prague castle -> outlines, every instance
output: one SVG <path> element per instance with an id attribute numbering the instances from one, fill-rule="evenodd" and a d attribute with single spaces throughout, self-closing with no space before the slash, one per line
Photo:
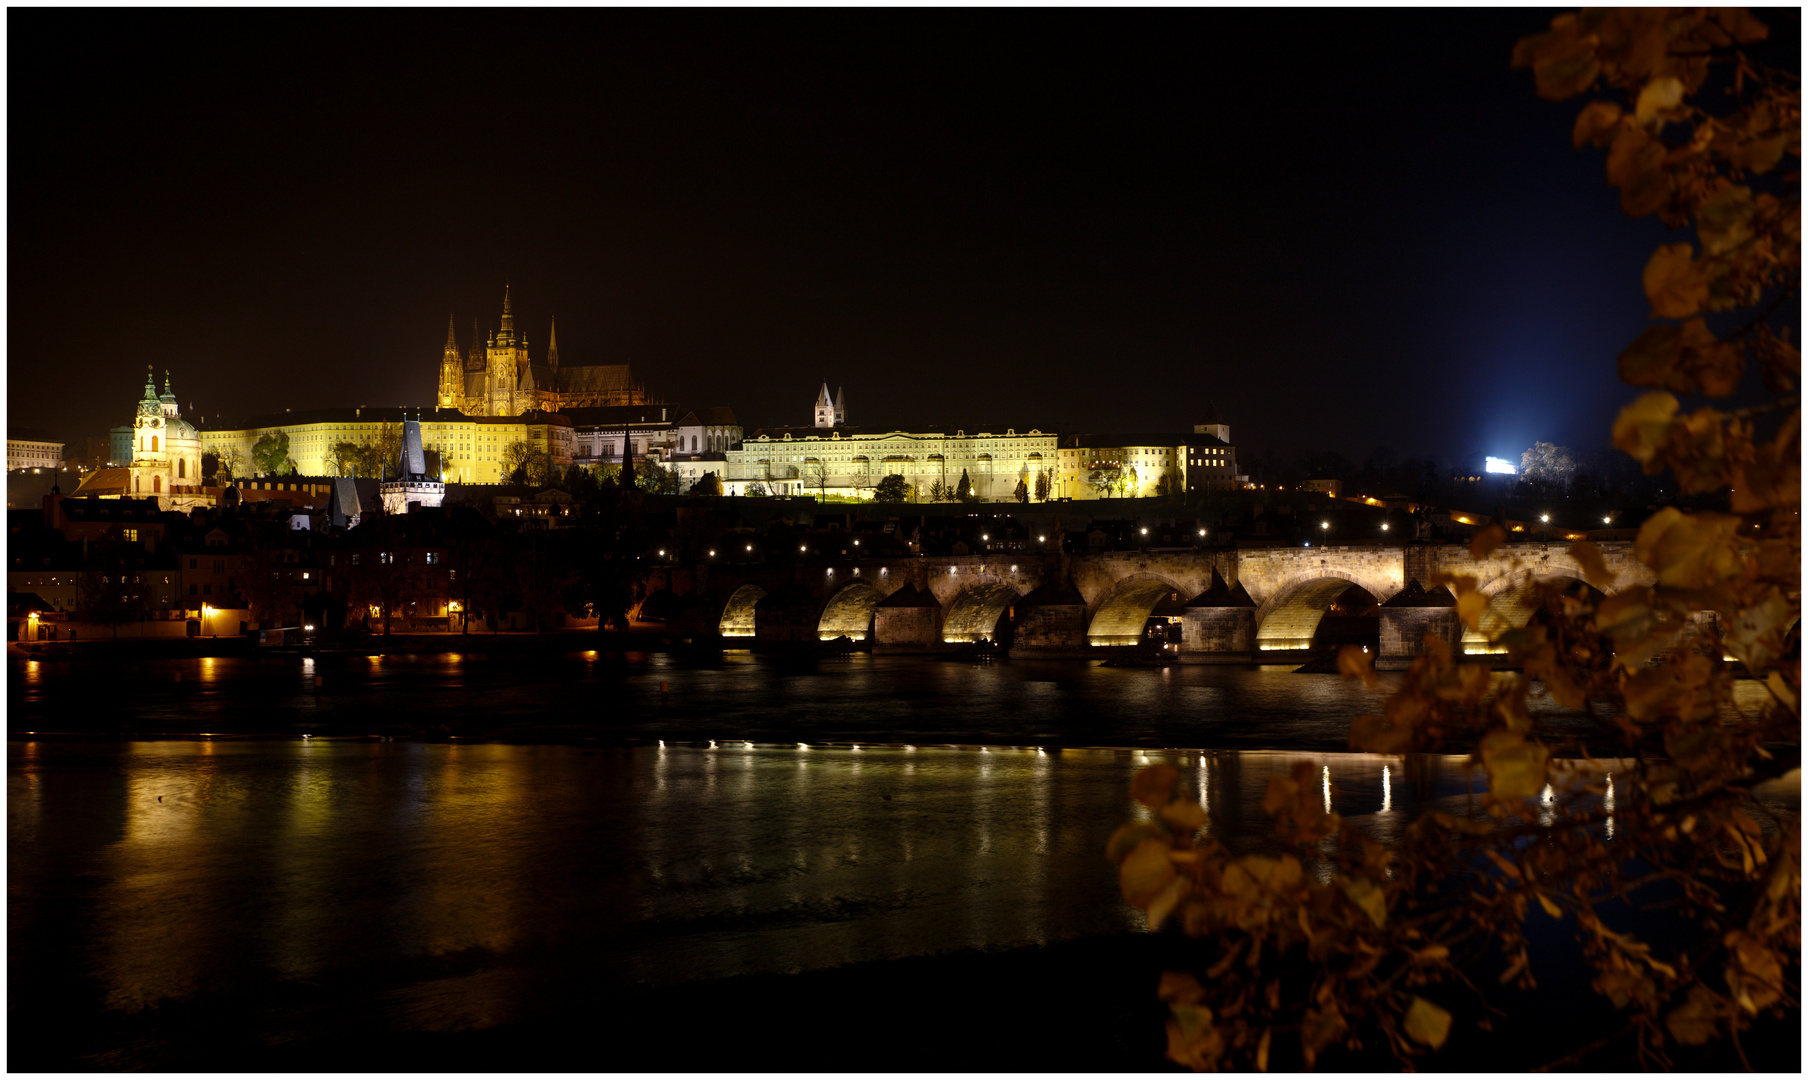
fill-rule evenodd
<path id="1" fill-rule="evenodd" d="M 506 286 L 499 330 L 485 338 L 473 327 L 469 351 L 461 354 L 450 319 L 439 371 L 437 405 L 473 416 L 519 416 L 532 411 L 558 412 L 566 408 L 648 404 L 645 388 L 632 379 L 628 365 L 560 366 L 556 336 L 556 323 L 551 324 L 544 363 L 533 362 L 525 335 L 516 332 L 510 295 Z"/>

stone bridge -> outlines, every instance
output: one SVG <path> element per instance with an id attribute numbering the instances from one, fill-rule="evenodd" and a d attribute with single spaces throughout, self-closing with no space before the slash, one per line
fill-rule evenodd
<path id="1" fill-rule="evenodd" d="M 1151 616 L 1180 624 L 1180 659 L 1204 662 L 1295 658 L 1313 647 L 1321 619 L 1336 597 L 1357 585 L 1379 606 L 1383 666 L 1401 666 L 1416 653 L 1427 630 L 1471 652 L 1487 652 L 1486 636 L 1531 618 L 1534 582 L 1580 581 L 1581 571 L 1563 543 L 1510 543 L 1478 562 L 1463 544 L 1412 543 L 1105 552 L 1070 556 L 1007 552 L 941 557 L 847 558 L 786 564 L 704 564 L 666 578 L 672 592 L 684 591 L 681 614 L 671 619 L 675 632 L 765 644 L 846 638 L 870 642 L 877 651 L 936 651 L 983 639 L 1009 643 L 1019 655 L 1071 654 L 1141 641 Z M 1494 601 L 1481 634 L 1461 632 L 1450 598 L 1441 591 L 1424 592 L 1439 572 L 1470 574 Z M 1609 591 L 1655 580 L 1625 541 L 1598 544 L 1616 581 Z"/>

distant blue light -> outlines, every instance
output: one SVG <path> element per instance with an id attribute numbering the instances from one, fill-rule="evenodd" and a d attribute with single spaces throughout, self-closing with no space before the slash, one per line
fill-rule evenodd
<path id="1" fill-rule="evenodd" d="M 1490 456 L 1485 459 L 1485 472 L 1512 475 L 1516 474 L 1517 470 L 1515 466 L 1507 460 Z"/>

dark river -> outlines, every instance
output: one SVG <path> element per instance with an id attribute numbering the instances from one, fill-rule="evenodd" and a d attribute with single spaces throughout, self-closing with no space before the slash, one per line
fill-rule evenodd
<path id="1" fill-rule="evenodd" d="M 182 1024 L 223 1008 L 264 1047 L 352 1030 L 377 1035 L 484 1032 L 584 1000 L 611 1001 L 662 987 L 979 950 L 994 951 L 1137 933 L 1144 920 L 1121 900 L 1102 849 L 1112 829 L 1132 816 L 1128 780 L 1142 763 L 1170 760 L 1211 812 L 1214 833 L 1236 847 L 1261 842 L 1263 787 L 1312 749 L 1333 807 L 1384 840 L 1428 802 L 1468 798 L 1460 756 L 1401 761 L 1341 753 L 1343 724 L 1377 696 L 1331 678 L 1271 669 L 1112 670 L 1071 663 L 974 665 L 861 657 L 797 668 L 733 654 L 715 666 L 686 665 L 664 657 L 568 658 L 525 670 L 491 661 L 389 658 L 334 662 L 200 660 L 99 669 L 79 662 L 15 664 L 8 766 L 9 1008 L 13 1067 L 166 1068 L 194 1064 L 175 1050 Z M 466 734 L 572 738 L 564 743 L 385 738 L 449 720 Z M 39 734 L 84 726 L 142 734 L 85 740 Z M 146 737 L 179 730 L 215 737 Z"/>

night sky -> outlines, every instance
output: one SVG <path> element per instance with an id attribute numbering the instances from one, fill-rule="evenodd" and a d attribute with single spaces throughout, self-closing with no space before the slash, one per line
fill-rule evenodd
<path id="1" fill-rule="evenodd" d="M 1515 457 L 1535 440 L 1598 447 L 1629 389 L 1616 382 L 1613 356 L 1647 321 L 1638 274 L 1662 227 L 1623 218 L 1597 152 L 1570 148 L 1575 103 L 1545 103 L 1507 62 L 1514 40 L 1549 23 L 1536 11 L 930 11 L 180 12 L 10 10 L 8 424 L 44 428 L 71 442 L 129 420 L 147 364 L 172 370 L 182 408 L 233 422 L 286 407 L 432 405 L 449 312 L 466 348 L 473 316 L 495 329 L 505 280 L 537 360 L 555 315 L 563 364 L 624 363 L 667 401 L 731 405 L 744 426 L 806 422 L 819 383 L 846 387 L 850 422 L 872 429 L 1190 430 L 1214 403 L 1240 446 L 1286 453 L 1328 448 L 1360 460 L 1379 444 L 1449 462 L 1473 451 Z"/>

